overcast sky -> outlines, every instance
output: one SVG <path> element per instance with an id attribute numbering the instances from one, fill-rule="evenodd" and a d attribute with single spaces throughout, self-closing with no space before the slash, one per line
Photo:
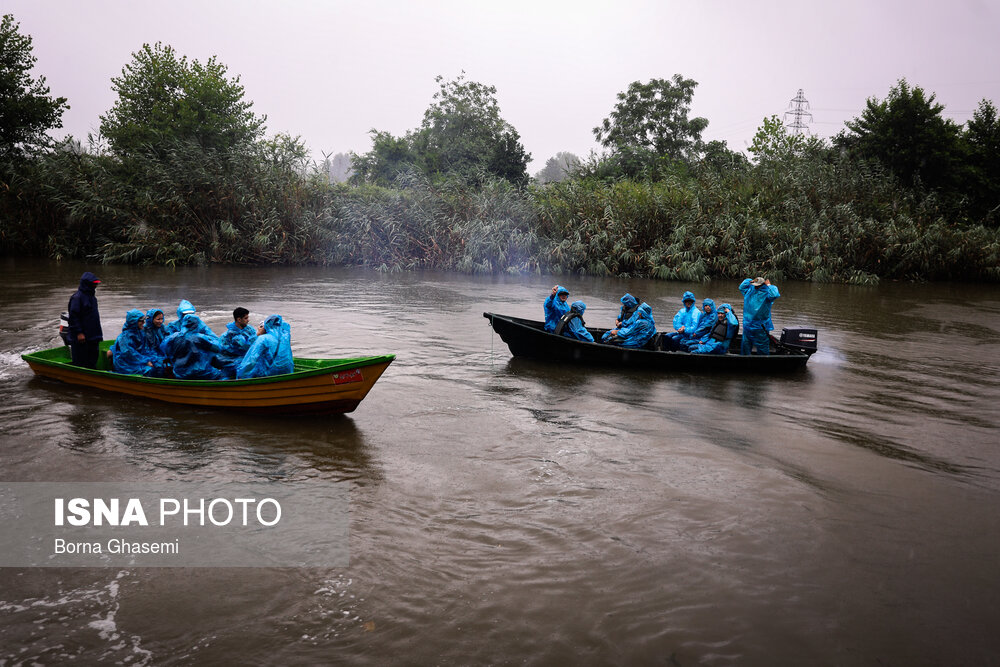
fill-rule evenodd
<path id="1" fill-rule="evenodd" d="M 144 43 L 166 42 L 180 54 L 204 62 L 213 55 L 241 80 L 256 113 L 267 115 L 267 132 L 300 135 L 318 160 L 323 152 L 368 151 L 372 127 L 399 135 L 418 126 L 438 87 L 437 74 L 452 80 L 464 70 L 468 79 L 495 86 L 502 116 L 516 128 L 532 158 L 532 174 L 560 150 L 584 157 L 597 146 L 591 130 L 613 109 L 617 95 L 632 82 L 681 74 L 698 82 L 691 111 L 710 120 L 704 139 L 724 139 L 731 148 L 745 150 L 765 116 L 782 116 L 800 88 L 812 109 L 811 133 L 829 138 L 860 113 L 868 97 L 884 98 L 899 77 L 936 94 L 948 117 L 964 124 L 983 97 L 1000 105 L 1000 3 L 996 0 L 752 0 L 616 0 L 506 0 L 490 2 L 475 0 L 168 0 L 2 0 L 0 12 L 13 14 L 23 33 L 32 36 L 37 75 L 45 76 L 53 95 L 67 97 L 70 107 L 57 134 L 84 138 L 99 127 L 99 117 L 115 103 L 110 82 Z"/>

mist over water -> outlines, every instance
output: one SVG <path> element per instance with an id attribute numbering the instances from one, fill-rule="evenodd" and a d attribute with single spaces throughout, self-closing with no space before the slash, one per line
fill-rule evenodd
<path id="1" fill-rule="evenodd" d="M 293 348 L 299 356 L 399 355 L 354 414 L 331 418 L 264 418 L 162 404 L 35 379 L 19 354 L 56 345 L 58 317 L 86 267 L 82 264 L 0 259 L 13 283 L 0 293 L 0 470 L 5 481 L 345 481 L 351 484 L 351 565 L 342 569 L 0 569 L 0 663 L 63 662 L 314 664 L 494 664 L 995 664 L 998 654 L 1000 507 L 1000 291 L 996 286 L 890 284 L 872 288 L 780 282 L 774 324 L 818 328 L 820 348 L 804 372 L 782 377 L 716 376 L 588 369 L 514 359 L 483 317 L 483 310 L 540 319 L 542 301 L 557 281 L 586 303 L 589 325 L 610 324 L 625 290 L 650 303 L 659 328 L 667 329 L 684 290 L 740 307 L 735 281 L 694 284 L 560 277 L 478 277 L 430 273 L 382 274 L 356 269 L 96 267 L 105 338 L 115 337 L 129 308 L 160 306 L 171 320 L 179 299 L 190 299 L 211 328 L 221 332 L 237 304 L 250 308 L 254 322 L 278 312 L 292 325 Z"/>

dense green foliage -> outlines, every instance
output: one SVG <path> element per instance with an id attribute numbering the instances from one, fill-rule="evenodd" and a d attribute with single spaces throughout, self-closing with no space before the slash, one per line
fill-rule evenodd
<path id="1" fill-rule="evenodd" d="M 690 107 L 697 82 L 675 74 L 672 79 L 653 79 L 646 83 L 634 81 L 626 91 L 618 94 L 618 101 L 609 117 L 593 130 L 595 136 L 604 147 L 611 149 L 613 158 L 624 175 L 631 177 L 656 175 L 659 163 L 681 161 L 694 162 L 702 151 L 702 133 L 708 125 L 708 120 L 700 117 L 689 118 Z"/>
<path id="2" fill-rule="evenodd" d="M 285 136 L 262 140 L 263 121 L 252 114 L 237 80 L 226 80 L 223 65 L 188 63 L 166 46 L 145 47 L 115 83 L 120 99 L 102 120 L 109 151 L 92 138 L 87 150 L 74 141 L 32 153 L 27 161 L 0 160 L 0 251 L 129 263 L 306 263 L 362 265 L 385 271 L 430 268 L 479 273 L 540 273 L 632 276 L 691 281 L 765 274 L 776 280 L 840 281 L 868 285 L 881 280 L 1000 280 L 1000 231 L 996 228 L 999 130 L 996 108 L 985 100 L 966 129 L 935 122 L 941 110 L 917 88 L 900 85 L 885 103 L 873 103 L 833 148 L 822 140 L 790 134 L 777 118 L 765 119 L 750 148 L 752 160 L 719 142 L 700 142 L 706 120 L 686 118 L 695 82 L 681 78 L 633 85 L 604 127 L 598 129 L 610 152 L 580 162 L 566 155 L 551 166 L 560 176 L 526 183 L 526 156 L 515 129 L 501 119 L 493 88 L 463 79 L 442 83 L 419 128 L 400 138 L 374 131 L 372 151 L 352 157 L 353 183 L 330 185 L 330 161 L 317 169 L 300 140 Z M 882 131 L 929 141 L 928 156 L 945 152 L 955 173 L 932 178 L 931 162 L 905 162 L 874 135 Z"/>
<path id="3" fill-rule="evenodd" d="M 420 127 L 398 138 L 387 132 L 372 130 L 373 148 L 367 154 L 351 156 L 355 183 L 390 185 L 400 173 L 416 170 L 431 179 L 456 178 L 468 183 L 479 183 L 490 177 L 498 177 L 518 185 L 526 185 L 528 178 L 526 168 L 531 155 L 525 152 L 516 129 L 501 117 L 495 87 L 465 80 L 464 74 L 452 81 L 443 81 L 443 76 L 435 78 L 440 86 L 425 114 Z"/>
<path id="4" fill-rule="evenodd" d="M 65 97 L 52 98 L 44 77 L 33 78 L 30 73 L 37 59 L 32 54 L 31 37 L 20 33 L 19 26 L 12 15 L 6 14 L 0 20 L 0 159 L 7 162 L 22 158 L 27 154 L 49 144 L 47 131 L 61 126 L 61 117 L 64 110 L 68 108 Z"/>
<path id="5" fill-rule="evenodd" d="M 133 61 L 125 66 L 120 77 L 112 78 L 112 89 L 119 95 L 114 105 L 101 119 L 101 132 L 115 154 L 126 156 L 170 146 L 177 142 L 194 142 L 207 149 L 236 150 L 249 146 L 263 134 L 264 119 L 256 117 L 251 110 L 252 103 L 244 100 L 244 90 L 237 77 L 231 80 L 226 78 L 226 67 L 212 58 L 204 64 L 178 56 L 172 47 L 158 43 L 154 46 L 146 44 L 133 55 Z"/>

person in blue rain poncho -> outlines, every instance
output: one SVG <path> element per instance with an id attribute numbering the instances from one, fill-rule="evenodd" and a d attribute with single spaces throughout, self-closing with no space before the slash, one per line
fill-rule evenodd
<path id="1" fill-rule="evenodd" d="M 755 347 L 758 354 L 769 355 L 770 349 L 769 332 L 774 329 L 771 317 L 771 307 L 773 302 L 780 297 L 777 287 L 771 284 L 769 280 L 762 277 L 758 277 L 752 280 L 747 278 L 740 284 L 739 289 L 744 296 L 743 319 L 743 334 L 741 350 L 741 354 L 749 355 Z"/>
<path id="2" fill-rule="evenodd" d="M 689 350 L 693 354 L 727 354 L 732 340 L 739 328 L 739 322 L 729 303 L 723 303 L 717 308 L 716 321 L 709 333 L 698 342 L 700 343 Z"/>
<path id="3" fill-rule="evenodd" d="M 606 332 L 602 335 L 602 342 L 606 343 L 611 342 L 613 335 L 611 331 L 617 330 L 626 325 L 634 317 L 639 305 L 635 297 L 629 293 L 625 293 L 620 299 L 622 305 L 613 329 Z"/>
<path id="4" fill-rule="evenodd" d="M 124 374 L 133 374 L 154 377 L 162 376 L 163 365 L 159 364 L 157 355 L 149 348 L 143 331 L 146 318 L 142 311 L 135 309 L 127 311 L 122 331 L 118 336 L 110 349 L 114 372 Z"/>
<path id="5" fill-rule="evenodd" d="M 698 324 L 692 332 L 690 338 L 686 338 L 679 343 L 682 350 L 687 351 L 701 344 L 701 339 L 705 338 L 711 331 L 717 320 L 716 307 L 713 299 L 705 298 L 702 302 L 702 313 L 700 318 Z"/>
<path id="6" fill-rule="evenodd" d="M 207 328 L 197 315 L 185 314 L 181 321 L 181 330 L 168 336 L 161 346 L 160 350 L 172 366 L 174 375 L 177 379 L 191 379 L 214 380 L 224 379 L 224 374 L 212 364 L 221 350 L 220 339 Z"/>
<path id="7" fill-rule="evenodd" d="M 237 379 L 244 379 L 277 375 L 294 372 L 294 365 L 291 348 L 290 326 L 282 320 L 281 315 L 270 315 L 258 330 L 257 337 L 238 366 L 236 375 Z"/>
<path id="8" fill-rule="evenodd" d="M 583 301 L 577 300 L 572 303 L 570 307 L 570 312 L 562 317 L 556 327 L 554 333 L 576 339 L 590 342 L 594 342 L 593 336 L 585 327 L 585 323 L 583 319 L 583 314 L 586 309 L 586 305 Z"/>
<path id="9" fill-rule="evenodd" d="M 682 296 L 682 306 L 674 316 L 672 323 L 675 331 L 664 335 L 663 342 L 665 349 L 679 351 L 681 342 L 691 338 L 692 333 L 699 323 L 701 312 L 695 306 L 696 298 L 693 292 L 687 290 Z"/>
<path id="10" fill-rule="evenodd" d="M 166 337 L 181 331 L 183 319 L 188 315 L 193 315 L 197 312 L 191 302 L 187 300 L 181 300 L 179 305 L 176 311 L 177 315 L 177 319 L 166 325 L 164 333 Z M 214 334 L 209 327 L 202 322 L 199 317 L 198 322 L 201 324 L 200 331 L 207 334 Z"/>
<path id="11" fill-rule="evenodd" d="M 229 323 L 226 330 L 221 337 L 222 350 L 219 356 L 220 365 L 224 373 L 230 378 L 234 378 L 239 364 L 257 337 L 257 328 L 249 325 L 250 315 L 249 311 L 241 306 L 233 310 L 234 321 Z"/>
<path id="12" fill-rule="evenodd" d="M 544 329 L 549 332 L 553 332 L 563 315 L 566 315 L 570 310 L 570 305 L 566 302 L 570 291 L 561 285 L 557 285 L 552 288 L 552 293 L 544 300 L 543 307 L 545 318 Z"/>
<path id="13" fill-rule="evenodd" d="M 638 308 L 634 316 L 618 329 L 610 331 L 611 336 L 602 342 L 630 348 L 640 348 L 645 346 L 656 333 L 655 322 L 653 318 L 651 307 L 644 301 Z"/>
<path id="14" fill-rule="evenodd" d="M 161 345 L 166 338 L 165 316 L 162 310 L 157 308 L 152 308 L 147 311 L 145 316 L 146 320 L 143 329 L 143 334 L 146 341 L 148 350 L 157 357 L 156 363 L 165 371 L 169 367 L 164 356 L 160 350 Z"/>

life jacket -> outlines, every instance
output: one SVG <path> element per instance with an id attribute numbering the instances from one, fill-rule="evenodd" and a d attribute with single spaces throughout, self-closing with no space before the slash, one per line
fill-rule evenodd
<path id="1" fill-rule="evenodd" d="M 728 316 L 721 322 L 716 322 L 711 331 L 710 336 L 713 339 L 722 342 L 724 342 L 727 338 L 729 323 Z M 738 318 L 733 312 L 733 317 L 737 319 L 737 330 L 738 328 Z"/>
<path id="2" fill-rule="evenodd" d="M 571 311 L 563 315 L 560 319 L 554 331 L 555 335 L 561 335 L 564 329 L 573 318 L 581 318 L 581 325 L 586 324 L 582 319 L 581 314 L 574 310 Z"/>

